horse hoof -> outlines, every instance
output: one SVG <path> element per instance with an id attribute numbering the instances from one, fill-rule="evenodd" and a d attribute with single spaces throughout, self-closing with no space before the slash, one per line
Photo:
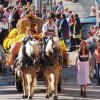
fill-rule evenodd
<path id="1" fill-rule="evenodd" d="M 50 93 L 49 96 L 52 97 L 52 93 Z"/>
<path id="2" fill-rule="evenodd" d="M 46 98 L 49 98 L 49 95 L 46 95 Z"/>
<path id="3" fill-rule="evenodd" d="M 58 100 L 58 96 L 54 96 L 54 100 Z"/>
<path id="4" fill-rule="evenodd" d="M 61 87 L 58 87 L 58 91 L 60 94 L 61 90 Z"/>
<path id="5" fill-rule="evenodd" d="M 25 99 L 29 97 L 27 95 L 23 95 L 22 98 Z"/>
<path id="6" fill-rule="evenodd" d="M 29 95 L 28 100 L 32 99 L 32 96 L 30 96 Z"/>

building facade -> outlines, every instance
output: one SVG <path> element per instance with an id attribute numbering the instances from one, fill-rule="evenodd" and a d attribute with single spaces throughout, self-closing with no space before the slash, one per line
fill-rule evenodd
<path id="1" fill-rule="evenodd" d="M 47 6 L 45 7 L 49 10 L 51 10 L 53 2 L 55 1 L 53 0 L 33 0 L 33 5 L 35 6 L 36 10 L 40 10 L 40 12 L 43 8 L 43 6 Z"/>
<path id="2" fill-rule="evenodd" d="M 56 2 L 63 1 L 64 7 L 67 8 L 68 8 L 77 13 L 78 13 L 81 18 L 84 17 L 86 17 L 90 15 L 90 10 L 92 6 L 95 6 L 95 0 L 33 0 L 33 6 L 34 4 L 37 10 L 42 10 L 44 4 L 47 4 L 45 5 L 49 8 L 47 9 L 51 9 L 53 1 L 54 2 L 55 1 Z"/>

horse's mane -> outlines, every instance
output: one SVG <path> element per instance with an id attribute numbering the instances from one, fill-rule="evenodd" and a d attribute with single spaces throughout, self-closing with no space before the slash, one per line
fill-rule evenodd
<path id="1" fill-rule="evenodd" d="M 46 54 L 50 53 L 54 53 L 54 52 L 53 48 L 56 48 L 59 52 L 59 50 L 61 46 L 58 38 L 56 37 L 52 38 L 54 39 L 49 39 L 47 44 L 46 48 L 45 52 L 46 50 Z"/>
<path id="2" fill-rule="evenodd" d="M 23 58 L 23 54 L 27 55 L 30 59 L 31 58 L 33 54 L 34 55 L 37 57 L 38 57 L 40 53 L 40 49 L 38 43 L 38 41 L 34 40 L 30 40 L 28 41 L 27 42 L 27 43 L 22 45 L 20 48 L 18 55 L 18 59 L 22 59 Z"/>
<path id="3" fill-rule="evenodd" d="M 30 58 L 34 53 L 35 56 L 39 56 L 40 50 L 39 46 L 38 45 L 38 41 L 34 40 L 36 41 L 33 40 L 32 41 L 28 41 L 26 45 L 25 44 L 26 49 L 26 53 Z"/>
<path id="4" fill-rule="evenodd" d="M 53 53 L 53 48 L 52 47 L 53 43 L 52 40 L 49 40 L 46 47 L 46 53 L 50 53 L 49 52 Z"/>

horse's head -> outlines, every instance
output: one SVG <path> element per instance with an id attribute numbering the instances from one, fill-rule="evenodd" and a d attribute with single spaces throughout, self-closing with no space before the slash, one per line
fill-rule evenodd
<path id="1" fill-rule="evenodd" d="M 41 50 L 39 44 L 39 42 L 35 39 L 27 41 L 27 43 L 25 45 L 26 50 L 25 48 L 26 51 L 25 51 L 28 56 L 31 57 L 34 55 L 36 57 L 38 57 L 40 54 Z"/>
<path id="2" fill-rule="evenodd" d="M 47 56 L 49 56 L 53 54 L 55 54 L 55 55 L 59 52 L 60 48 L 60 42 L 58 38 L 56 37 L 52 37 L 54 38 L 50 38 L 47 43 L 45 51 Z"/>

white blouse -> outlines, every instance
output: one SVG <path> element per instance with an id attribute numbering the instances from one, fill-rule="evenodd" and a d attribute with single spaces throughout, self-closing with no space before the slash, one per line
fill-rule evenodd
<path id="1" fill-rule="evenodd" d="M 57 27 L 55 23 L 53 24 L 51 25 L 53 26 L 49 26 L 48 23 L 45 23 L 42 28 L 43 35 L 44 34 L 49 30 L 47 29 L 50 29 L 54 30 L 56 36 L 57 35 L 58 37 L 58 31 Z"/>

